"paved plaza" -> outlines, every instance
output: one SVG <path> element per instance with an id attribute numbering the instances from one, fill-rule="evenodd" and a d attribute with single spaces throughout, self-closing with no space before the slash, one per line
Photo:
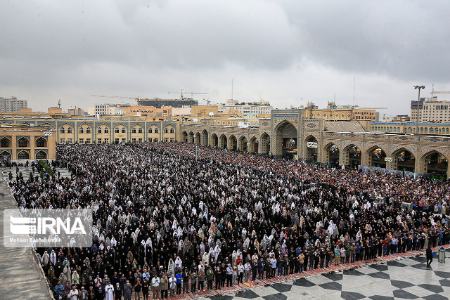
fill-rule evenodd
<path id="1" fill-rule="evenodd" d="M 256 299 L 263 300 L 326 299 L 344 299 L 349 300 L 370 299 L 374 300 L 395 299 L 450 299 L 450 253 L 447 248 L 447 259 L 445 264 L 438 263 L 437 259 L 433 259 L 432 269 L 427 269 L 425 257 L 421 256 L 388 261 L 387 263 L 373 264 L 358 268 L 314 276 L 242 290 L 233 294 L 211 296 L 203 299 L 220 300 Z"/>
<path id="2" fill-rule="evenodd" d="M 3 243 L 3 239 L 8 237 L 3 234 L 3 209 L 17 208 L 16 202 L 12 196 L 6 182 L 1 177 L 0 182 L 0 230 L 1 234 L 0 241 L 0 300 L 17 299 L 31 299 L 35 300 L 46 299 L 50 299 L 47 284 L 41 270 L 34 261 L 32 250 L 29 248 L 6 248 Z"/>

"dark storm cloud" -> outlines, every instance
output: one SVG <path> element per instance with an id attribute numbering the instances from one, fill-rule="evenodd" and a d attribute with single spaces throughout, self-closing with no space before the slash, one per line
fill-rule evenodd
<path id="1" fill-rule="evenodd" d="M 442 0 L 430 1 L 408 0 L 382 0 L 372 1 L 350 0 L 332 1 L 314 0 L 312 1 L 288 1 L 284 2 L 290 22 L 301 30 L 302 36 L 301 48 L 304 53 L 319 63 L 326 64 L 338 69 L 365 72 L 383 73 L 403 79 L 425 79 L 445 82 L 450 79 L 450 50 L 450 20 L 447 16 L 450 12 L 450 1 Z"/>
<path id="2" fill-rule="evenodd" d="M 348 88 L 349 75 L 377 82 L 399 81 L 410 87 L 410 81 L 422 80 L 445 84 L 450 81 L 450 18 L 450 1 L 386 0 L 369 1 L 345 0 L 295 0 L 135 0 L 18 1 L 4 0 L 0 2 L 0 92 L 33 98 L 48 104 L 44 99 L 57 93 L 71 99 L 98 91 L 108 91 L 127 94 L 156 93 L 186 86 L 193 89 L 219 90 L 217 97 L 227 97 L 230 79 L 237 77 L 245 87 L 245 95 L 277 96 L 271 100 L 276 106 L 297 103 L 298 97 L 325 96 L 341 91 L 347 99 L 350 94 L 338 89 L 344 84 Z M 374 88 L 365 83 L 366 89 L 359 92 L 369 98 Z M 328 91 L 321 78 L 327 79 Z"/>

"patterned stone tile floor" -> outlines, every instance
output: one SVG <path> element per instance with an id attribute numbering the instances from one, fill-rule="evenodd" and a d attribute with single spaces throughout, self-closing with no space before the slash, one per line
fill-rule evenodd
<path id="1" fill-rule="evenodd" d="M 218 294 L 199 296 L 191 296 L 190 299 L 213 300 L 239 300 L 243 299 L 274 300 L 307 299 L 340 299 L 351 300 L 370 299 L 374 300 L 395 299 L 424 299 L 431 300 L 450 299 L 450 249 L 446 250 L 447 258 L 445 264 L 438 262 L 437 258 L 433 259 L 431 269 L 426 269 L 426 258 L 419 252 L 407 254 L 414 256 L 398 255 L 388 257 L 378 261 L 364 265 L 358 265 L 334 268 L 336 270 L 319 270 L 314 273 L 310 272 L 304 275 L 287 277 L 284 282 L 261 282 L 255 287 L 227 291 L 222 294 Z"/>

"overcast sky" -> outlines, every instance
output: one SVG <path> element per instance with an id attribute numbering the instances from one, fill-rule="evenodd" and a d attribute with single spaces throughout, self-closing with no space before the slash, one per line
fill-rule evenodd
<path id="1" fill-rule="evenodd" d="M 113 95 L 137 97 L 176 97 L 179 90 L 208 93 L 207 97 L 213 100 L 222 101 L 231 97 L 231 83 L 234 78 L 234 98 L 242 100 L 269 100 L 274 107 L 300 106 L 310 100 L 321 106 L 336 98 L 337 104 L 356 104 L 366 107 L 389 107 L 381 113 L 409 113 L 409 101 L 418 96 L 412 86 L 418 83 L 426 85 L 425 95 L 429 95 L 433 83 L 436 90 L 450 90 L 450 1 L 446 0 L 366 0 L 134 0 L 0 0 L 0 96 L 15 96 L 29 100 L 29 105 L 35 110 L 44 110 L 61 99 L 64 107 L 76 105 L 85 108 L 96 103 L 121 101 L 117 99 L 97 98 L 90 95 Z"/>

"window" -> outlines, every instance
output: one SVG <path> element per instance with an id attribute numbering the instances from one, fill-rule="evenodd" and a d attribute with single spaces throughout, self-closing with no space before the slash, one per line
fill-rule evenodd
<path id="1" fill-rule="evenodd" d="M 79 132 L 79 133 L 83 134 L 81 133 L 84 133 L 84 131 L 83 127 L 80 127 Z"/>
<path id="2" fill-rule="evenodd" d="M 119 133 L 120 131 L 120 129 L 119 128 L 115 128 L 115 133 Z"/>
<path id="3" fill-rule="evenodd" d="M 40 151 L 36 152 L 36 159 L 47 159 L 47 153 L 44 151 Z"/>
<path id="4" fill-rule="evenodd" d="M 84 139 L 82 138 L 80 138 L 79 141 L 79 143 L 83 144 L 84 143 Z"/>
<path id="5" fill-rule="evenodd" d="M 142 133 L 143 132 L 142 128 L 139 128 L 138 131 L 138 133 Z"/>
<path id="6" fill-rule="evenodd" d="M 65 139 L 63 138 L 61 138 L 60 141 L 60 143 L 65 143 Z"/>
<path id="7" fill-rule="evenodd" d="M 68 138 L 67 141 L 67 143 L 72 143 L 72 138 Z"/>
<path id="8" fill-rule="evenodd" d="M 172 133 L 174 133 L 174 129 L 172 127 L 170 130 L 170 133 L 174 134 Z"/>
<path id="9" fill-rule="evenodd" d="M 133 128 L 132 131 L 132 133 L 136 133 L 136 128 Z"/>
<path id="10" fill-rule="evenodd" d="M 19 160 L 25 159 L 29 159 L 29 152 L 27 151 L 23 151 L 23 150 L 19 152 L 17 156 Z"/>
<path id="11" fill-rule="evenodd" d="M 63 127 L 60 128 L 60 133 L 64 134 L 65 132 L 65 128 Z"/>
<path id="12" fill-rule="evenodd" d="M 101 144 L 102 142 L 101 138 L 98 138 L 97 141 L 98 144 Z"/>
<path id="13" fill-rule="evenodd" d="M 6 137 L 3 137 L 0 142 L 0 147 L 2 147 L 6 148 L 10 147 L 10 139 Z"/>
<path id="14" fill-rule="evenodd" d="M 28 138 L 24 137 L 22 137 L 18 139 L 17 144 L 18 142 L 18 147 L 29 147 L 29 142 Z"/>
<path id="15" fill-rule="evenodd" d="M 104 133 L 109 133 L 109 129 L 108 128 L 104 128 Z"/>
<path id="16" fill-rule="evenodd" d="M 101 135 L 102 131 L 101 126 L 100 128 L 99 126 L 97 133 L 100 133 Z"/>
<path id="17" fill-rule="evenodd" d="M 47 140 L 45 138 L 41 137 L 37 139 L 36 142 L 36 147 L 46 147 L 47 145 Z"/>
<path id="18" fill-rule="evenodd" d="M 148 133 L 153 133 L 153 131 L 151 127 L 149 130 L 148 128 Z"/>
<path id="19" fill-rule="evenodd" d="M 91 143 L 91 139 L 89 138 L 86 139 L 86 144 L 90 144 Z"/>
<path id="20" fill-rule="evenodd" d="M 72 128 L 70 127 L 67 128 L 67 133 L 72 133 Z"/>
<path id="21" fill-rule="evenodd" d="M 91 133 L 91 128 L 89 127 L 87 127 L 86 132 L 86 133 L 90 134 L 88 133 Z"/>
<path id="22" fill-rule="evenodd" d="M 122 128 L 122 133 L 126 133 L 126 132 L 125 128 Z"/>
<path id="23" fill-rule="evenodd" d="M 156 127 L 154 131 L 155 133 L 159 133 L 159 131 Z"/>

